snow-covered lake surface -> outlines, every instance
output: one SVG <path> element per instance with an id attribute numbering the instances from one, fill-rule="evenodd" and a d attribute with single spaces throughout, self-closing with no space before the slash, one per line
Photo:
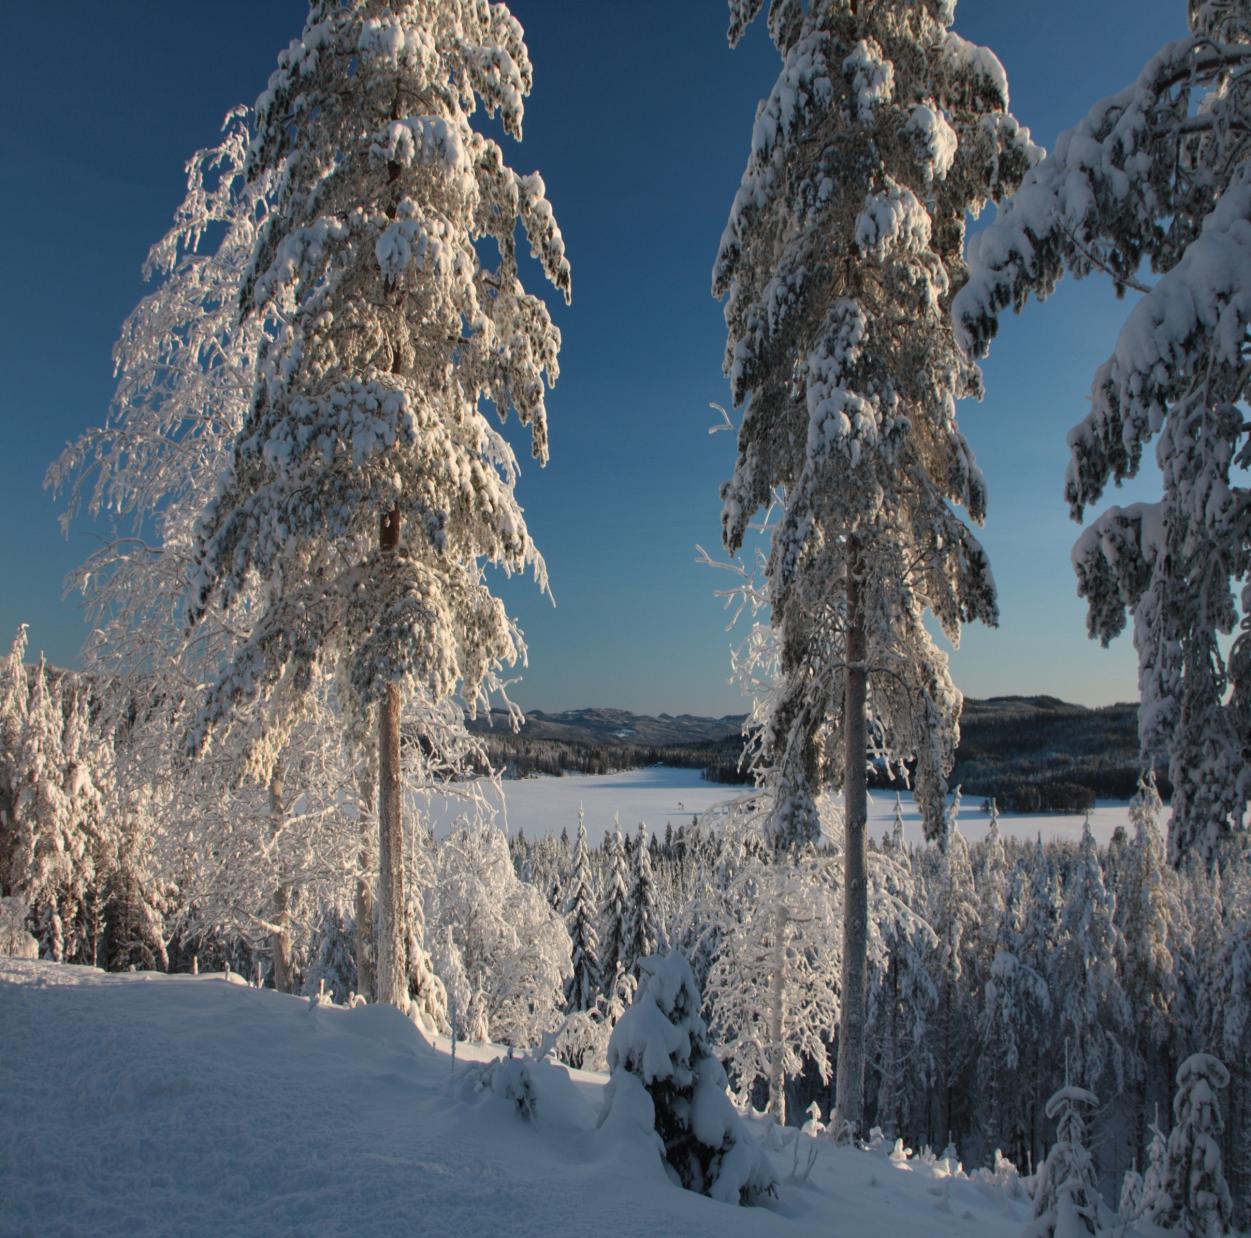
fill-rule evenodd
<path id="1" fill-rule="evenodd" d="M 584 809 L 589 841 L 595 846 L 618 819 L 622 829 L 633 832 L 642 821 L 654 833 L 663 833 L 668 822 L 676 827 L 713 806 L 747 793 L 748 789 L 703 781 L 697 770 L 657 766 L 605 775 L 574 775 L 505 781 L 499 820 L 511 835 L 522 829 L 529 838 L 576 831 L 579 808 Z M 1040 814 L 1036 815 L 1000 815 L 1001 829 L 1006 836 L 1080 839 L 1084 817 L 1080 815 Z M 1101 801 L 1092 814 L 1092 827 L 1099 843 L 1106 843 L 1117 825 L 1128 825 L 1128 806 L 1125 802 Z M 878 838 L 894 821 L 894 794 L 879 791 L 870 797 L 870 830 Z M 983 837 L 989 820 L 976 799 L 966 799 L 960 813 L 960 828 L 970 842 Z M 463 809 L 459 802 L 439 799 L 429 809 L 436 831 L 444 832 Z M 901 795 L 906 839 L 920 843 L 923 837 L 919 812 L 906 792 Z M 483 789 L 493 805 L 499 805 L 499 797 L 488 787 Z"/>

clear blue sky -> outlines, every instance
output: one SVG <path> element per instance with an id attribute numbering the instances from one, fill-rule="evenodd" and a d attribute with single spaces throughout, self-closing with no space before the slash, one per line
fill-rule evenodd
<path id="1" fill-rule="evenodd" d="M 608 704 L 642 711 L 739 712 L 743 703 L 727 681 L 731 640 L 714 591 L 721 575 L 694 565 L 694 544 L 718 547 L 718 486 L 733 465 L 733 437 L 709 434 L 711 401 L 725 403 L 722 312 L 709 293 L 712 259 L 747 152 L 756 101 L 768 92 L 779 64 L 760 24 L 735 52 L 726 48 L 724 0 L 634 0 L 630 3 L 513 0 L 536 68 L 524 143 L 506 150 L 514 168 L 543 172 L 574 266 L 574 304 L 553 310 L 564 335 L 561 380 L 551 396 L 552 464 L 526 470 L 520 488 L 531 528 L 549 561 L 557 608 L 514 581 L 504 593 L 528 634 L 531 664 L 515 696 L 525 707 L 549 709 Z M 52 21 L 35 5 L 7 12 L 0 61 L 0 232 L 6 295 L 0 308 L 0 641 L 29 621 L 33 648 L 72 666 L 86 630 L 74 599 L 62 600 L 62 578 L 106 531 L 82 522 L 67 543 L 56 526 L 57 504 L 40 488 L 45 467 L 67 441 L 103 417 L 112 389 L 111 348 L 124 316 L 144 292 L 138 269 L 180 200 L 185 157 L 214 140 L 224 113 L 262 90 L 278 49 L 299 32 L 306 6 L 298 0 L 109 0 L 66 0 Z M 1101 283 L 1085 281 L 1006 323 L 986 371 L 988 398 L 963 410 L 963 425 L 988 478 L 991 509 L 984 536 L 1001 592 L 1000 630 L 970 630 L 954 664 L 958 683 L 971 696 L 1042 691 L 1091 704 L 1136 698 L 1135 655 L 1126 637 L 1106 651 L 1088 641 L 1068 559 L 1075 533 L 1061 499 L 1067 429 L 1083 415 L 1092 371 L 1106 355 L 1126 310 Z M 1009 72 L 1015 113 L 1047 147 L 1097 99 L 1129 82 L 1161 43 L 1184 34 L 1184 0 L 960 0 L 956 29 L 997 52 Z"/>

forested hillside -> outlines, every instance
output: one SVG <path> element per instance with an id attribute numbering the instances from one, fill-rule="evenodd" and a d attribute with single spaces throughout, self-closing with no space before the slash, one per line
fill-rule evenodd
<path id="1" fill-rule="evenodd" d="M 960 738 L 951 784 L 961 784 L 967 797 L 996 798 L 1006 811 L 1080 811 L 1098 798 L 1130 798 L 1140 772 L 1135 705 L 1121 704 L 1093 709 L 1045 696 L 1004 696 L 985 700 L 965 699 Z M 512 777 L 571 772 L 604 773 L 658 763 L 703 770 L 709 780 L 733 784 L 751 781 L 739 764 L 743 715 L 716 718 L 662 714 L 655 717 L 611 709 L 583 709 L 553 713 L 533 711 L 515 734 L 500 711 L 469 724 L 481 737 L 493 764 Z M 1161 771 L 1160 784 L 1167 794 L 1167 782 Z"/>

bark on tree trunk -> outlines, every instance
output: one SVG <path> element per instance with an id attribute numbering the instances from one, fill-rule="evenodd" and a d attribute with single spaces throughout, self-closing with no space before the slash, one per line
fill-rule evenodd
<path id="1" fill-rule="evenodd" d="M 273 922 L 277 927 L 271 942 L 274 986 L 278 992 L 291 993 L 293 986 L 293 973 L 291 941 L 289 927 L 289 890 L 280 880 L 275 889 L 273 898 L 274 906 Z M 283 802 L 283 783 L 275 776 L 270 780 L 269 791 L 271 822 L 271 833 L 276 836 L 282 826 L 285 810 Z"/>
<path id="2" fill-rule="evenodd" d="M 372 783 L 368 778 L 362 778 L 360 800 L 361 807 L 361 839 L 355 897 L 355 953 L 357 969 L 357 992 L 368 1001 L 375 1000 L 374 984 L 373 895 L 371 876 L 373 872 L 373 821 L 368 812 L 374 797 Z"/>
<path id="3" fill-rule="evenodd" d="M 857 539 L 851 538 L 848 550 L 847 621 L 844 725 L 845 747 L 844 793 L 845 799 L 845 860 L 843 946 L 843 988 L 837 1071 L 837 1128 L 860 1134 L 864 1117 L 864 1071 L 866 1047 L 868 922 L 866 825 L 867 819 L 867 636 L 864 607 L 861 557 Z"/>
<path id="4" fill-rule="evenodd" d="M 404 925 L 404 863 L 401 797 L 400 738 L 401 697 L 399 684 L 389 682 L 379 706 L 379 888 L 380 915 L 377 970 L 375 979 L 377 1000 L 405 1009 L 407 1005 L 406 967 Z M 400 517 L 397 509 L 383 515 L 380 528 L 380 549 L 391 552 L 398 546 Z"/>
<path id="5" fill-rule="evenodd" d="M 784 906 L 780 905 L 775 909 L 774 952 L 771 981 L 769 1111 L 779 1127 L 786 1125 L 785 1073 L 783 1065 L 786 1005 L 785 940 L 788 916 Z"/>

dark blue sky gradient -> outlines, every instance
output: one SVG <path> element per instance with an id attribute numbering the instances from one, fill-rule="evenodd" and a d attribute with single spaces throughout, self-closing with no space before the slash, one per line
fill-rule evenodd
<path id="1" fill-rule="evenodd" d="M 756 101 L 768 92 L 779 64 L 760 24 L 733 53 L 726 47 L 723 0 L 514 0 L 536 70 L 523 144 L 505 143 L 513 167 L 543 172 L 573 263 L 573 306 L 553 308 L 564 337 L 561 380 L 549 399 L 553 459 L 546 470 L 526 467 L 520 489 L 532 531 L 549 561 L 556 609 L 519 581 L 501 586 L 528 635 L 531 664 L 515 694 L 523 706 L 550 709 L 602 704 L 647 711 L 738 712 L 742 701 L 727 682 L 731 641 L 714 590 L 725 582 L 694 563 L 694 543 L 718 548 L 718 486 L 733 465 L 732 435 L 709 435 L 711 401 L 725 403 L 723 318 L 709 291 L 711 263 L 746 156 Z M 112 0 L 108 5 L 77 0 L 58 6 L 55 24 L 34 5 L 8 12 L 0 61 L 0 219 L 7 293 L 0 308 L 0 412 L 6 433 L 0 480 L 0 641 L 27 620 L 33 648 L 72 665 L 86 631 L 75 600 L 61 601 L 63 577 L 108 530 L 80 521 L 67 543 L 57 528 L 58 505 L 40 487 L 44 469 L 66 441 L 102 419 L 112 390 L 111 349 L 122 320 L 144 291 L 138 269 L 180 199 L 185 158 L 214 140 L 224 113 L 262 90 L 278 49 L 299 32 L 306 7 L 298 0 Z M 1107 652 L 1088 642 L 1068 560 L 1075 533 L 1061 499 L 1067 429 L 1083 415 L 1092 370 L 1107 354 L 1127 307 L 1091 280 L 1006 323 L 986 371 L 988 399 L 963 411 L 963 424 L 989 480 L 991 507 L 985 537 L 1001 592 L 1001 629 L 969 632 L 954 664 L 958 683 L 972 695 L 1043 691 L 1090 704 L 1135 697 L 1134 653 L 1124 637 Z M 1183 0 L 961 0 L 955 28 L 998 52 L 1008 71 L 1016 114 L 1046 146 L 1096 99 L 1128 83 L 1160 44 L 1185 33 Z"/>

